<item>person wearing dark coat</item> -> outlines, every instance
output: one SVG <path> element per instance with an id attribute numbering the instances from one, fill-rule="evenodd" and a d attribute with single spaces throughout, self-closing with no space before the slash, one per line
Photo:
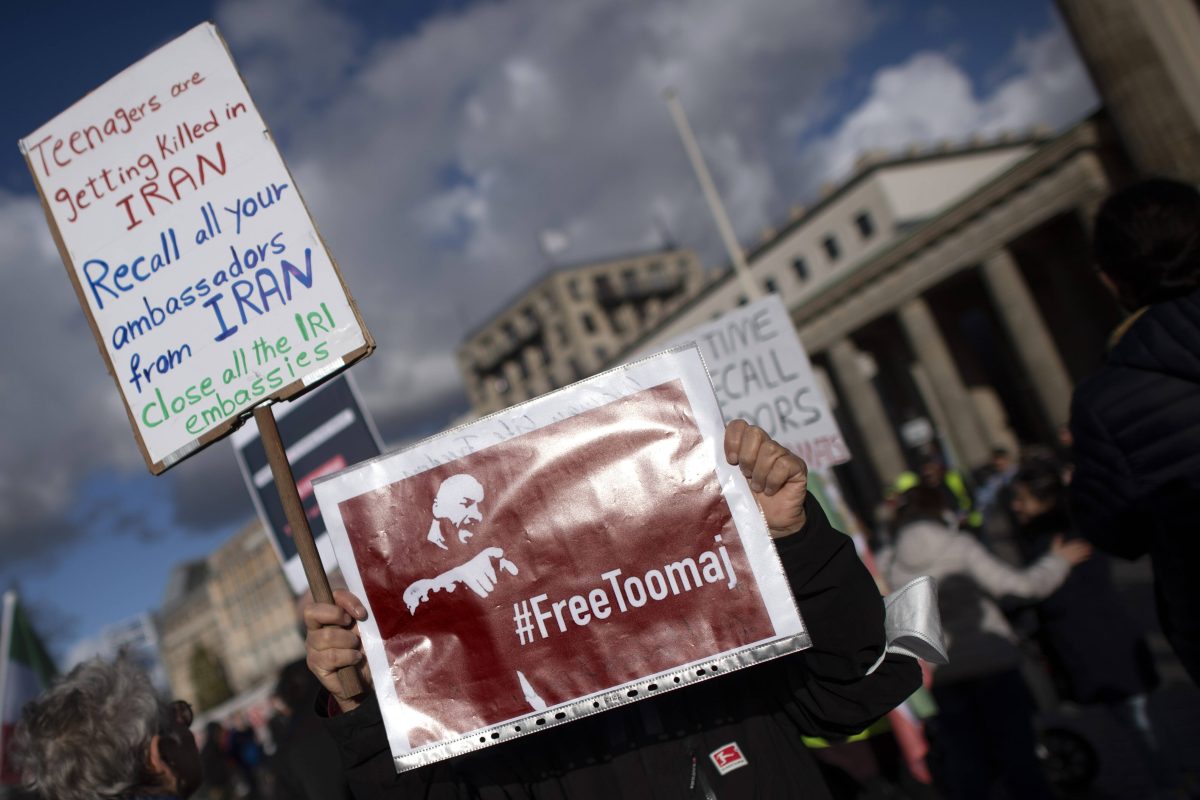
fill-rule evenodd
<path id="1" fill-rule="evenodd" d="M 245 796 L 251 800 L 260 800 L 261 796 L 258 774 L 265 753 L 255 731 L 244 715 L 239 714 L 235 719 L 234 726 L 229 732 L 228 743 L 228 751 L 248 792 Z"/>
<path id="2" fill-rule="evenodd" d="M 1129 701 L 1144 706 L 1146 694 L 1158 685 L 1158 676 L 1145 638 L 1126 610 L 1111 578 L 1111 566 L 1104 554 L 1096 553 L 1071 571 L 1061 586 L 1035 606 L 1038 625 L 1037 639 L 1050 664 L 1055 684 L 1062 698 L 1081 704 L 1123 704 Z M 1050 458 L 1035 458 L 1024 462 L 1012 481 L 1012 508 L 1020 526 L 1018 541 L 1024 563 L 1032 564 L 1049 552 L 1055 537 L 1069 541 L 1081 538 L 1068 512 L 1060 464 Z"/>
<path id="3" fill-rule="evenodd" d="M 374 692 L 356 697 L 343 696 L 336 669 L 364 663 L 353 623 L 366 617 L 360 602 L 347 591 L 335 592 L 335 604 L 315 604 L 306 609 L 308 664 L 327 690 L 317 706 L 338 746 L 356 800 L 392 797 L 433 798 L 671 798 L 830 797 L 818 767 L 802 739 L 803 734 L 836 739 L 857 733 L 908 697 L 922 682 L 915 659 L 885 652 L 884 612 L 878 589 L 857 555 L 852 540 L 832 528 L 823 510 L 807 493 L 804 462 L 754 427 L 737 420 L 726 429 L 726 455 L 749 476 L 813 644 L 810 649 L 759 664 L 457 758 L 399 774 L 395 772 Z M 711 755 L 736 752 L 741 767 L 720 774 Z"/>
<path id="4" fill-rule="evenodd" d="M 212 720 L 207 723 L 205 730 L 205 742 L 200 752 L 201 761 L 203 766 L 204 783 L 201 788 L 202 796 L 217 800 L 226 800 L 234 797 L 234 787 L 233 768 L 226 750 L 226 732 L 224 726 L 218 721 Z"/>
<path id="5" fill-rule="evenodd" d="M 1153 659 L 1142 633 L 1128 614 L 1112 580 L 1110 564 L 1102 554 L 1096 554 L 1072 570 L 1063 584 L 1035 607 L 1038 626 L 1036 636 L 1061 696 L 1078 704 L 1102 704 L 1135 741 L 1158 782 L 1169 791 L 1175 781 L 1178 767 L 1168 748 L 1160 740 L 1149 714 L 1148 695 L 1159 682 Z M 1012 508 L 1020 524 L 1020 541 L 1023 557 L 1031 562 L 1045 555 L 1055 538 L 1070 540 L 1080 538 L 1067 511 L 1066 492 L 1061 464 L 1051 458 L 1029 459 L 1014 476 Z"/>
<path id="6" fill-rule="evenodd" d="M 1101 279 L 1132 314 L 1115 333 L 1104 365 L 1075 389 L 1071 412 L 1071 431 L 1074 443 L 1075 470 L 1071 486 L 1072 506 L 1079 530 L 1102 550 L 1132 560 L 1149 553 L 1154 568 L 1156 597 L 1161 627 L 1193 680 L 1200 685 L 1200 593 L 1194 585 L 1200 570 L 1200 193 L 1193 186 L 1162 179 L 1141 182 L 1106 199 L 1096 218 L 1093 245 Z"/>
<path id="7" fill-rule="evenodd" d="M 351 800 L 349 789 L 341 769 L 337 746 L 325 726 L 309 711 L 321 687 L 302 659 L 286 665 L 281 671 L 274 693 L 284 707 L 276 727 L 275 750 L 269 765 L 275 777 L 275 792 L 273 800 Z"/>

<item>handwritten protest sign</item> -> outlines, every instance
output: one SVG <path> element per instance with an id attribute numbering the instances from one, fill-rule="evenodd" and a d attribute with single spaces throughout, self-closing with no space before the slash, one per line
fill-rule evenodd
<path id="1" fill-rule="evenodd" d="M 722 444 L 724 425 L 697 350 L 691 346 L 614 370 L 317 482 L 317 497 L 348 585 L 368 606 L 368 620 L 359 626 L 397 769 L 411 769 L 807 647 L 810 643 L 760 512 L 740 471 L 726 463 Z"/>
<path id="2" fill-rule="evenodd" d="M 374 344 L 316 230 L 297 189 L 215 26 L 202 24 L 125 70 L 20 142 L 58 245 L 107 365 L 122 394 L 139 445 L 151 471 L 158 473 L 228 432 L 255 406 L 270 398 L 287 399 L 372 351 Z"/>
<path id="3" fill-rule="evenodd" d="M 777 295 L 769 296 L 724 313 L 714 321 L 698 326 L 657 348 L 694 342 L 700 349 L 711 376 L 720 406 L 727 419 L 742 418 L 763 428 L 770 436 L 802 457 L 812 471 L 847 462 L 851 456 L 785 308 Z"/>
<path id="4" fill-rule="evenodd" d="M 313 480 L 382 454 L 383 450 L 379 435 L 347 372 L 275 411 L 277 425 L 297 486 L 297 490 L 323 565 L 327 569 L 337 568 L 337 561 L 313 492 Z M 237 460 L 256 508 L 270 537 L 292 590 L 298 595 L 308 589 L 305 573 L 281 499 L 276 489 L 266 450 L 255 426 L 246 425 L 234 432 L 231 438 Z"/>

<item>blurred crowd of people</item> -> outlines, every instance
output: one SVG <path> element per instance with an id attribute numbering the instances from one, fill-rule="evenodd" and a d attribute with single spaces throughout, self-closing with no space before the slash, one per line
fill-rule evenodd
<path id="1" fill-rule="evenodd" d="M 1066 705 L 1099 709 L 1118 726 L 1165 798 L 1195 796 L 1200 786 L 1183 771 L 1173 748 L 1150 714 L 1149 697 L 1160 681 L 1147 641 L 1115 586 L 1108 554 L 1129 558 L 1150 554 L 1161 626 L 1191 679 L 1200 681 L 1200 593 L 1190 587 L 1200 540 L 1200 213 L 1200 191 L 1172 181 L 1152 179 L 1119 193 L 1103 204 L 1096 222 L 1096 259 L 1103 279 L 1132 314 L 1116 333 L 1104 368 L 1076 390 L 1071 429 L 1052 445 L 995 450 L 990 468 L 978 475 L 964 475 L 934 451 L 914 470 L 897 477 L 870 539 L 878 579 L 897 588 L 922 575 L 936 578 L 949 663 L 924 672 L 936 708 L 925 715 L 931 787 L 910 774 L 892 782 L 896 796 L 988 798 L 999 784 L 1014 798 L 1051 798 L 1086 789 L 1087 774 L 1065 776 L 1047 768 L 1045 736 L 1039 743 L 1038 714 Z M 335 668 L 360 664 L 350 629 L 357 602 L 344 599 L 308 612 L 309 660 L 284 667 L 273 695 L 277 711 L 262 737 L 242 718 L 210 722 L 193 738 L 191 708 L 156 697 L 147 678 L 126 662 L 83 664 L 27 708 L 16 739 L 29 785 L 47 798 L 196 796 L 207 800 L 348 798 L 344 747 L 320 710 L 342 704 L 344 734 L 360 702 L 337 696 L 329 677 Z M 851 771 L 833 751 L 818 757 L 835 792 L 833 773 Z M 799 538 L 777 540 L 781 552 L 816 546 Z M 801 520 L 819 513 L 800 489 Z M 848 687 L 872 672 L 830 682 Z M 1076 742 L 1086 762 L 1087 741 Z"/>
<path id="2" fill-rule="evenodd" d="M 350 800 L 349 790 L 342 775 L 336 746 L 311 710 L 319 685 L 303 660 L 287 664 L 280 672 L 271 700 L 274 713 L 267 719 L 262 736 L 250 723 L 246 713 L 235 713 L 227 725 L 216 719 L 206 722 L 202 733 L 197 732 L 204 780 L 195 797 L 206 800 Z"/>
<path id="3" fill-rule="evenodd" d="M 998 448 L 973 497 L 965 477 L 947 468 L 936 454 L 895 484 L 879 539 L 884 578 L 895 587 L 921 573 L 936 576 L 951 663 L 934 671 L 932 685 L 939 712 L 929 727 L 947 791 L 953 797 L 983 797 L 994 778 L 1006 783 L 1014 796 L 1050 796 L 1043 773 L 1032 760 L 1034 703 L 1028 685 L 1038 686 L 1042 712 L 1061 702 L 1102 706 L 1125 731 L 1166 797 L 1196 794 L 1195 778 L 1182 776 L 1172 745 L 1157 729 L 1148 711 L 1148 695 L 1160 681 L 1146 639 L 1116 590 L 1106 553 L 1127 558 L 1151 556 L 1159 623 L 1191 680 L 1200 683 L 1200 594 L 1190 584 L 1200 559 L 1200 289 L 1200 194 L 1194 186 L 1152 178 L 1113 195 L 1101 206 L 1094 225 L 1094 255 L 1100 278 L 1130 314 L 1112 336 L 1104 365 L 1075 389 L 1069 427 L 1054 447 L 1030 447 L 1018 456 Z"/>
<path id="4" fill-rule="evenodd" d="M 985 797 L 992 782 L 1000 780 L 1014 797 L 1054 797 L 1043 763 L 1039 764 L 1035 713 L 1054 711 L 1062 704 L 1101 704 L 1129 734 L 1131 744 L 1143 754 L 1146 766 L 1166 789 L 1177 780 L 1168 751 L 1160 742 L 1147 713 L 1147 696 L 1159 681 L 1145 637 L 1118 594 L 1107 557 L 1093 548 L 1071 521 L 1068 496 L 1071 466 L 1047 449 L 1033 447 L 1018 459 L 1004 449 L 995 451 L 992 469 L 979 477 L 974 494 L 965 480 L 956 491 L 941 460 L 926 461 L 915 480 L 893 494 L 875 544 L 881 574 L 889 586 L 900 586 L 920 575 L 932 575 L 939 583 L 939 605 L 951 663 L 933 670 L 932 691 L 938 711 L 928 724 L 934 766 L 950 797 Z"/>

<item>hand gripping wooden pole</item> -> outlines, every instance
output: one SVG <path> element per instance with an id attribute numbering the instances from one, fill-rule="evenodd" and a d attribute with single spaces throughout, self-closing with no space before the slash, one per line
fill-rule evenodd
<path id="1" fill-rule="evenodd" d="M 270 405 L 262 405 L 254 408 L 254 416 L 281 501 L 314 601 L 322 603 L 333 603 L 333 596 L 313 538 L 310 526 L 296 487 L 295 480 Z M 354 666 L 346 666 L 338 670 L 338 676 L 346 696 L 351 697 L 361 694 L 364 689 Z"/>

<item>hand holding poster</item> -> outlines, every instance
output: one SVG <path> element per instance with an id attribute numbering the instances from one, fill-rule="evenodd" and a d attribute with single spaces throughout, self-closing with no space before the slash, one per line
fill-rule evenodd
<path id="1" fill-rule="evenodd" d="M 689 348 L 625 366 L 317 482 L 316 493 L 348 585 L 369 609 L 360 630 L 397 769 L 410 769 L 806 647 L 808 639 L 762 517 L 742 474 L 724 460 L 722 419 L 697 351 Z"/>
<path id="2" fill-rule="evenodd" d="M 21 142 L 59 248 L 111 374 L 117 382 L 148 467 L 156 474 L 229 431 L 249 410 L 270 398 L 285 399 L 369 353 L 374 346 L 306 210 L 297 189 L 214 26 L 204 23 L 163 47 L 104 84 Z"/>

